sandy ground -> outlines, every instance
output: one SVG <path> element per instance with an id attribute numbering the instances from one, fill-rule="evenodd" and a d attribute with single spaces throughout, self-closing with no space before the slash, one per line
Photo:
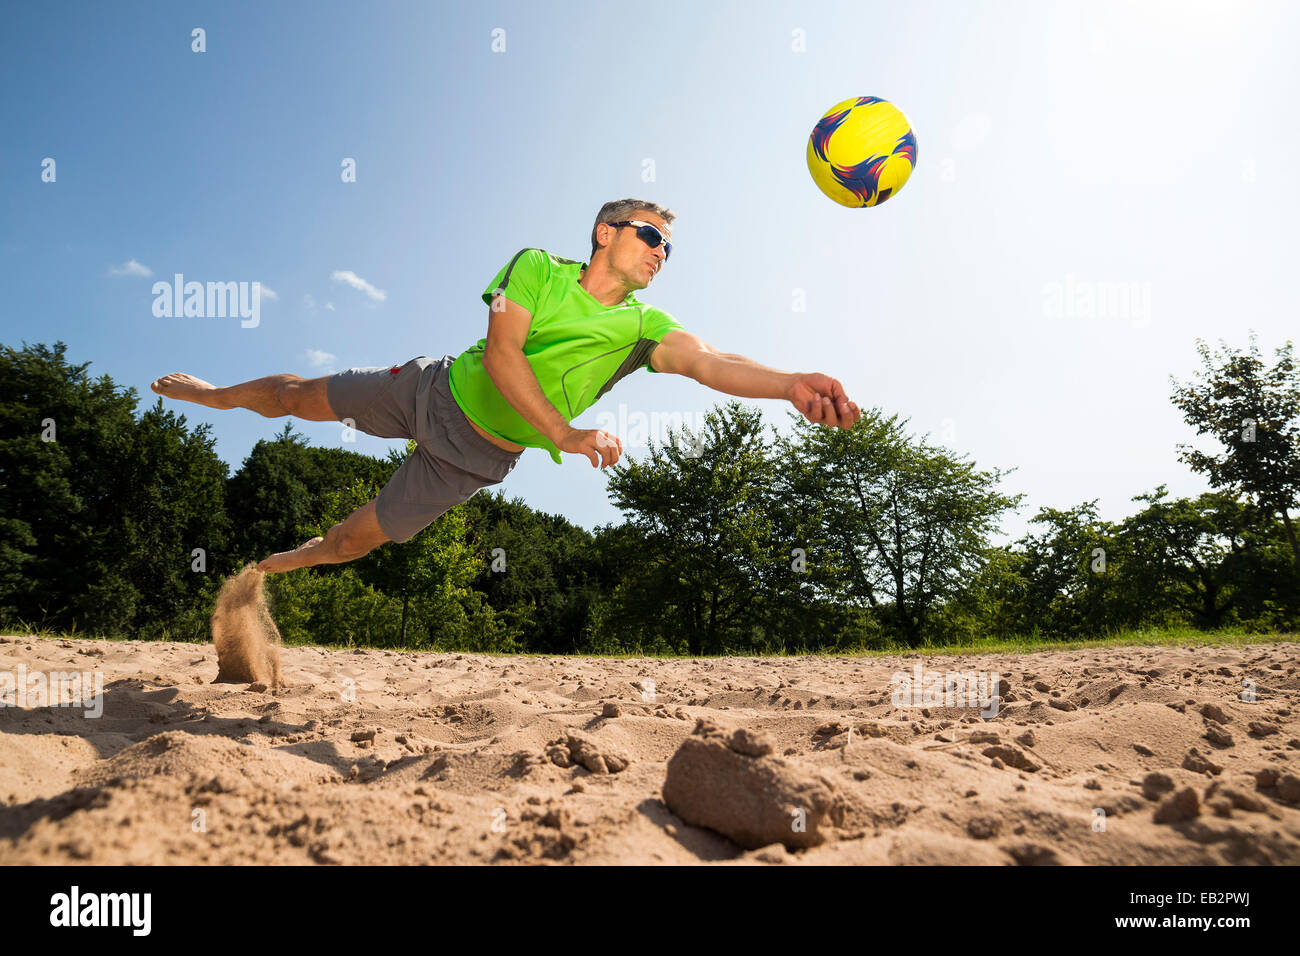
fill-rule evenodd
<path id="1" fill-rule="evenodd" d="M 0 863 L 173 864 L 671 863 L 838 864 L 1300 864 L 1300 643 L 1211 648 L 1130 648 L 964 657 L 629 660 L 283 649 L 283 689 L 214 682 L 218 666 L 213 645 L 0 637 L 0 675 L 13 674 L 7 706 L 0 706 Z M 897 701 L 899 671 L 926 684 L 932 674 L 994 673 L 1007 685 L 995 716 L 964 699 Z M 102 706 L 33 706 L 32 673 L 55 671 L 102 674 Z M 664 802 L 669 772 L 678 774 L 674 812 Z M 728 829 L 746 847 L 682 816 Z M 21 675 L 28 708 L 16 706 Z"/>

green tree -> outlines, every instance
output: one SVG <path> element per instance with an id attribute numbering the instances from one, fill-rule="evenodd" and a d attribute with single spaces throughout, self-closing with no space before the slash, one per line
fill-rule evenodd
<path id="1" fill-rule="evenodd" d="M 200 641 L 206 638 L 206 615 L 193 613 L 207 605 L 219 589 L 223 574 L 235 570 L 227 551 L 229 527 L 224 498 L 228 466 L 217 457 L 208 424 L 188 432 L 185 417 L 163 409 L 161 397 L 142 416 L 130 435 L 129 457 L 135 469 L 115 491 L 118 515 L 109 519 L 110 549 L 118 573 L 130 582 L 137 594 L 133 632 L 142 638 L 168 636 Z"/>
<path id="2" fill-rule="evenodd" d="M 932 618 L 936 639 L 941 642 L 959 643 L 982 638 L 1011 639 L 1033 631 L 1038 622 L 1025 626 L 1031 617 L 1022 612 L 1026 606 L 1029 583 L 1022 572 L 1027 560 L 1026 553 L 1008 547 L 996 546 L 985 549 L 980 568 L 966 587 L 953 597 L 940 603 Z"/>
<path id="3" fill-rule="evenodd" d="M 610 469 L 609 490 L 612 500 L 623 511 L 639 538 L 634 565 L 617 585 L 598 615 L 606 628 L 617 622 L 619 640 L 627 642 L 657 642 L 698 655 L 748 647 L 754 631 L 763 622 L 763 566 L 778 557 L 774 549 L 785 544 L 774 539 L 771 506 L 775 475 L 762 429 L 760 413 L 733 401 L 708 413 L 700 436 L 686 436 L 685 429 L 661 448 L 651 442 L 646 460 L 627 459 Z"/>
<path id="4" fill-rule="evenodd" d="M 1247 496 L 1259 510 L 1279 518 L 1290 546 L 1295 588 L 1300 591 L 1300 542 L 1290 510 L 1300 507 L 1300 375 L 1291 356 L 1291 341 L 1276 350 L 1277 362 L 1269 369 L 1261 359 L 1252 330 L 1249 354 L 1236 352 L 1220 340 L 1224 350 L 1212 357 L 1206 344 L 1197 338 L 1197 347 L 1204 364 L 1198 383 L 1176 386 L 1172 399 L 1198 433 L 1211 435 L 1226 449 L 1221 454 L 1208 454 L 1185 444 L 1179 444 L 1180 458 L 1195 471 L 1206 475 L 1212 488 Z"/>
<path id="5" fill-rule="evenodd" d="M 395 638 L 400 630 L 401 603 L 363 582 L 353 569 L 345 566 L 336 573 L 327 574 L 308 569 L 282 574 L 267 575 L 266 583 L 268 599 L 274 620 L 286 644 L 316 644 L 348 647 L 395 646 Z"/>
<path id="6" fill-rule="evenodd" d="M 794 508 L 814 508 L 829 554 L 814 580 L 844 602 L 870 607 L 888 633 L 910 646 L 921 644 L 930 630 L 930 616 L 947 602 L 958 598 L 980 571 L 1001 513 L 1016 506 L 1022 496 L 1007 497 L 994 489 L 1006 472 L 984 472 L 940 449 L 906 438 L 896 415 L 886 420 L 878 410 L 871 410 L 850 430 L 824 428 L 795 416 L 795 440 L 782 442 L 782 457 Z"/>
<path id="7" fill-rule="evenodd" d="M 203 548 L 209 572 L 214 570 L 225 547 L 226 525 L 223 496 L 226 467 L 216 456 L 206 426 L 190 432 L 184 418 L 163 412 L 160 403 L 136 419 L 136 390 L 119 388 L 107 375 L 94 380 L 86 373 L 90 363 L 68 363 L 64 342 L 53 346 L 0 347 L 0 565 L 0 607 L 9 619 L 67 631 L 88 631 L 112 635 L 151 636 L 181 627 L 187 636 L 196 636 L 195 610 L 212 590 L 212 575 L 191 570 L 193 549 Z"/>
<path id="8" fill-rule="evenodd" d="M 485 489 L 463 504 L 474 552 L 486 560 L 485 568 L 473 582 L 473 587 L 485 595 L 490 606 L 522 629 L 524 646 L 528 651 L 550 653 L 577 653 L 584 649 L 590 626 L 591 605 L 605 580 L 593 535 L 559 515 L 544 514 L 531 509 L 519 498 L 510 501 Z"/>
<path id="9" fill-rule="evenodd" d="M 1184 619 L 1201 628 L 1217 628 L 1228 622 L 1241 597 L 1240 587 L 1259 566 L 1257 529 L 1260 516 L 1234 496 L 1220 493 L 1206 493 L 1193 500 L 1184 498 L 1166 502 L 1167 490 L 1163 483 L 1152 492 L 1136 496 L 1133 500 L 1146 502 L 1148 507 L 1121 522 L 1118 536 L 1129 559 L 1127 605 L 1143 607 L 1154 613 L 1165 607 L 1176 608 Z"/>
<path id="10" fill-rule="evenodd" d="M 1115 579 L 1114 563 L 1119 550 L 1115 545 L 1115 528 L 1099 519 L 1095 499 L 1069 509 L 1041 508 L 1029 524 L 1043 527 L 1041 532 L 1031 531 L 1015 543 L 1023 556 L 1017 572 L 1024 581 L 1023 600 L 1015 610 L 1013 627 L 1016 633 L 1060 637 L 1092 637 L 1105 625 L 1104 602 L 1099 592 Z"/>

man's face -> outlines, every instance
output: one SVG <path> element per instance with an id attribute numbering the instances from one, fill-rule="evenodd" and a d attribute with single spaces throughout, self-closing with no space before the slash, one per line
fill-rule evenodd
<path id="1" fill-rule="evenodd" d="M 617 228 L 606 226 L 612 238 L 606 247 L 609 253 L 610 268 L 633 289 L 646 288 L 662 267 L 665 259 L 663 243 L 652 249 L 637 235 L 637 226 L 628 226 Z M 671 233 L 668 223 L 660 216 L 650 211 L 637 211 L 626 216 L 627 220 L 636 220 L 653 224 L 670 243 Z"/>

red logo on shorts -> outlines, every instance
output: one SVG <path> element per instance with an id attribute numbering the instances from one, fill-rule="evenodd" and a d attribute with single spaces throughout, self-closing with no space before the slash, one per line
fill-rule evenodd
<path id="1" fill-rule="evenodd" d="M 394 365 L 389 370 L 390 374 L 394 375 L 399 374 L 400 370 L 400 366 Z"/>

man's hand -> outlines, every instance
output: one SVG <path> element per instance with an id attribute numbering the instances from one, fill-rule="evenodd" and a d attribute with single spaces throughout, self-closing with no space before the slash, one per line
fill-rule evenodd
<path id="1" fill-rule="evenodd" d="M 810 422 L 823 424 L 829 427 L 851 428 L 861 418 L 861 411 L 857 405 L 849 400 L 840 382 L 822 373 L 808 373 L 795 380 L 787 390 L 786 397 Z"/>
<path id="2" fill-rule="evenodd" d="M 606 468 L 616 463 L 622 456 L 622 444 L 619 438 L 606 431 L 600 429 L 582 430 L 570 428 L 555 445 L 561 452 L 586 455 L 594 467 Z"/>

